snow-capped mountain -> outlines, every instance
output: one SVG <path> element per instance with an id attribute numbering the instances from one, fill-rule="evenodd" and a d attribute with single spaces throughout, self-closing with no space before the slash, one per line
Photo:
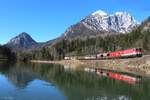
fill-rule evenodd
<path id="1" fill-rule="evenodd" d="M 34 40 L 32 39 L 30 35 L 24 32 L 15 37 L 10 40 L 6 45 L 7 46 L 12 48 L 13 49 L 25 49 L 34 45 L 39 44 Z"/>
<path id="2" fill-rule="evenodd" d="M 64 34 L 64 36 L 69 36 L 90 34 L 92 35 L 99 34 L 106 32 L 109 33 L 113 32 L 118 33 L 126 33 L 131 31 L 139 24 L 129 13 L 125 12 L 117 12 L 114 14 L 110 15 L 103 11 L 99 10 L 100 11 L 97 11 L 93 13 L 86 17 L 78 23 L 74 25 L 73 25 L 67 29 L 67 30 Z"/>

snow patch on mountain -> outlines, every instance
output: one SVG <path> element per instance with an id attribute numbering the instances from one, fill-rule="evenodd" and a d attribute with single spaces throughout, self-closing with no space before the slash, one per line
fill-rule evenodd
<path id="1" fill-rule="evenodd" d="M 114 32 L 125 33 L 129 32 L 135 27 L 139 24 L 129 13 L 125 12 L 116 12 L 116 13 L 112 15 L 108 15 L 108 14 L 100 10 L 101 11 L 97 11 L 88 16 L 84 19 L 81 22 L 85 24 L 86 24 L 86 27 L 87 25 L 90 29 L 98 31 L 105 31 L 109 32 L 113 31 Z"/>
<path id="2" fill-rule="evenodd" d="M 107 16 L 107 13 L 101 10 L 99 10 L 91 14 L 94 16 L 98 15 L 99 16 Z"/>

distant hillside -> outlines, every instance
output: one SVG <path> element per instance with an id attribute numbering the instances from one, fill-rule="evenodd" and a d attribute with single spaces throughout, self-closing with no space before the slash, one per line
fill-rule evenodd
<path id="1" fill-rule="evenodd" d="M 28 33 L 24 32 L 21 33 L 17 36 L 11 39 L 6 45 L 6 46 L 10 48 L 14 51 L 18 51 L 27 50 L 34 49 L 42 45 L 41 43 L 38 43 L 34 40 L 32 38 Z"/>

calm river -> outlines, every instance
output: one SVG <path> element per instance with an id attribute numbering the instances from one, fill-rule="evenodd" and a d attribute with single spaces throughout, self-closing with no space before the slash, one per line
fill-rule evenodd
<path id="1" fill-rule="evenodd" d="M 0 62 L 0 100 L 150 100 L 150 79 L 146 78 L 142 78 L 140 83 L 128 84 L 130 83 L 126 82 L 122 81 L 91 73 L 80 70 L 72 70 L 65 67 L 59 65 L 49 64 L 20 64 L 22 63 L 14 64 L 9 64 L 6 62 Z"/>

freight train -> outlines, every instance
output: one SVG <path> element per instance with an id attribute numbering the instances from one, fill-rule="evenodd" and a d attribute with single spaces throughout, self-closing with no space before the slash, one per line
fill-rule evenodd
<path id="1" fill-rule="evenodd" d="M 63 58 L 66 60 L 76 59 L 79 60 L 90 60 L 105 59 L 119 58 L 123 58 L 138 57 L 142 57 L 143 53 L 143 50 L 140 48 L 131 48 L 133 49 L 122 50 L 111 52 L 103 53 L 99 53 L 95 55 L 81 56 L 67 57 Z"/>
<path id="2" fill-rule="evenodd" d="M 142 49 L 140 48 L 131 48 L 133 49 L 121 50 L 112 52 L 104 53 L 97 54 L 96 57 L 98 59 L 112 58 L 123 58 L 136 57 L 142 57 L 143 53 Z"/>

